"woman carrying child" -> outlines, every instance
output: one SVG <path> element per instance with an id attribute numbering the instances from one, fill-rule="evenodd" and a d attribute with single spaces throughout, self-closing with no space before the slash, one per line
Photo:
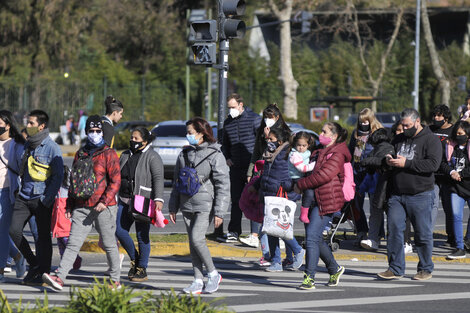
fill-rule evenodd
<path id="1" fill-rule="evenodd" d="M 343 129 L 339 124 L 332 122 L 328 122 L 323 126 L 319 140 L 323 148 L 313 152 L 311 160 L 316 162 L 315 169 L 311 174 L 306 177 L 299 179 L 293 189 L 298 193 L 308 189 L 314 189 L 315 201 L 315 206 L 311 211 L 309 217 L 309 223 L 305 224 L 306 232 L 306 248 L 307 252 L 306 263 L 303 282 L 298 289 L 310 290 L 315 288 L 314 278 L 320 257 L 325 264 L 330 275 L 328 286 L 336 286 L 345 269 L 336 262 L 330 248 L 323 238 L 322 232 L 325 227 L 331 220 L 334 213 L 340 211 L 343 206 L 345 201 L 343 192 L 344 172 L 344 163 L 350 162 L 351 156 L 345 143 L 347 136 L 347 130 Z"/>
<path id="2" fill-rule="evenodd" d="M 290 133 L 282 128 L 271 128 L 268 134 L 266 148 L 262 158 L 265 160 L 263 172 L 259 180 L 252 187 L 260 192 L 260 200 L 264 202 L 264 196 L 276 196 L 281 186 L 285 191 L 292 190 L 292 180 L 289 175 L 289 170 L 287 158 L 289 150 L 289 141 Z M 271 265 L 265 269 L 269 272 L 280 272 L 284 270 L 281 263 L 281 256 L 279 244 L 279 238 L 268 235 L 269 248 L 271 259 Z M 294 254 L 292 268 L 297 269 L 302 265 L 305 252 L 295 239 L 289 240 L 284 240 L 286 245 Z M 293 192 L 288 192 L 288 199 L 294 201 L 298 199 L 298 195 Z"/>

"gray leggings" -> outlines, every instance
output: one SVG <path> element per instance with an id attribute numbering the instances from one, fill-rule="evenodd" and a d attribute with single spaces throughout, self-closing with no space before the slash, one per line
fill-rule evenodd
<path id="1" fill-rule="evenodd" d="M 117 205 L 107 207 L 103 212 L 97 212 L 93 209 L 85 208 L 77 208 L 73 210 L 71 231 L 67 245 L 61 260 L 57 274 L 64 282 L 67 274 L 72 268 L 74 262 L 87 236 L 91 230 L 94 222 L 96 229 L 101 236 L 103 243 L 103 247 L 106 253 L 107 259 L 111 269 L 110 277 L 115 282 L 120 282 L 120 266 L 119 253 L 115 236 L 116 226 Z"/>
<path id="2" fill-rule="evenodd" d="M 190 247 L 190 251 L 195 279 L 203 279 L 203 264 L 204 264 L 208 273 L 212 272 L 215 268 L 208 248 L 206 242 L 205 234 L 212 219 L 210 212 L 199 212 L 195 213 L 183 212 L 184 220 L 188 234 Z"/>

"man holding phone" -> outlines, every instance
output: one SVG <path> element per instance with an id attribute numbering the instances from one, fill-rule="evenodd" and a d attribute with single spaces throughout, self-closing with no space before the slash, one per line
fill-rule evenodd
<path id="1" fill-rule="evenodd" d="M 434 194 L 434 174 L 440 166 L 442 155 L 442 146 L 439 140 L 428 127 L 422 127 L 419 112 L 413 109 L 405 109 L 401 114 L 401 123 L 405 131 L 396 137 L 393 143 L 397 156 L 387 155 L 387 164 L 393 168 L 391 177 L 392 191 L 388 203 L 388 234 L 387 251 L 389 263 L 389 269 L 376 275 L 380 278 L 388 280 L 401 278 L 405 271 L 405 259 L 403 245 L 406 216 L 409 216 L 415 230 L 415 239 L 419 260 L 417 273 L 412 279 L 417 280 L 427 280 L 431 278 L 434 265 L 432 261 L 433 238 L 432 213 Z"/>

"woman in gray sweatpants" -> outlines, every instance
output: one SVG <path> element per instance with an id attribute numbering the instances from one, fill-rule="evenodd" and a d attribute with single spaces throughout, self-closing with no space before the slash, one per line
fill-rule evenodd
<path id="1" fill-rule="evenodd" d="M 223 223 L 223 215 L 228 209 L 230 198 L 230 186 L 229 171 L 225 158 L 220 149 L 220 145 L 216 143 L 212 130 L 208 122 L 201 118 L 196 117 L 187 122 L 187 138 L 190 145 L 185 147 L 179 155 L 175 169 L 174 184 L 169 203 L 170 219 L 174 224 L 176 220 L 176 213 L 181 210 L 188 234 L 194 275 L 194 280 L 191 285 L 183 289 L 183 292 L 196 294 L 205 293 L 212 293 L 218 290 L 222 277 L 217 271 L 213 263 L 206 241 L 205 235 L 209 225 L 214 217 L 215 228 Z M 178 183 L 181 169 L 191 164 L 195 168 L 201 185 L 197 193 L 191 196 Z M 208 278 L 207 283 L 203 283 L 203 264 L 206 268 Z"/>

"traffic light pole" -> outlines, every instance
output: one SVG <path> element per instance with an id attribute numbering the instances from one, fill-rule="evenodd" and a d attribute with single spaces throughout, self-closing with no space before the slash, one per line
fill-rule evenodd
<path id="1" fill-rule="evenodd" d="M 229 41 L 225 39 L 224 40 L 220 40 L 219 45 L 219 95 L 218 118 L 218 141 L 221 142 L 222 140 L 222 132 L 219 130 L 222 130 L 225 117 L 226 117 L 226 110 L 227 88 L 228 65 L 228 61 Z"/>

